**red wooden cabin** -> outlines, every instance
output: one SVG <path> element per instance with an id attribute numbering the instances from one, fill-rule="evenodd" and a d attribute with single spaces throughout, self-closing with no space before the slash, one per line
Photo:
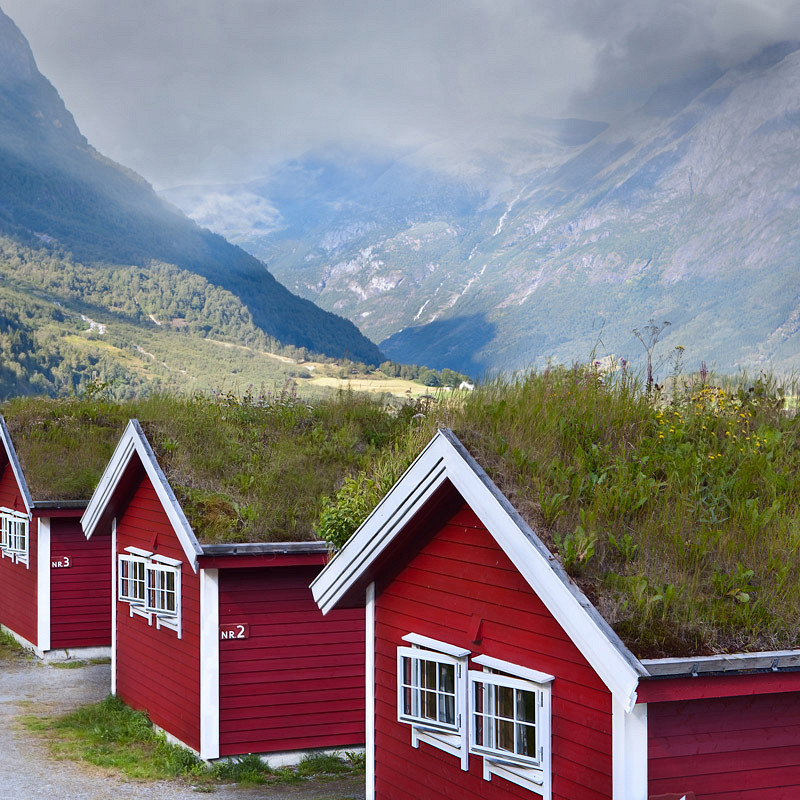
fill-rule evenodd
<path id="1" fill-rule="evenodd" d="M 681 800 L 787 800 L 800 797 L 800 651 L 748 654 L 705 658 L 637 660 L 536 535 L 451 432 L 442 429 L 311 586 L 322 611 L 366 607 L 367 663 L 367 797 L 381 800 L 539 798 L 546 800 Z"/>
<path id="2" fill-rule="evenodd" d="M 111 613 L 110 542 L 100 539 L 87 543 L 80 525 L 80 517 L 87 504 L 87 499 L 37 500 L 33 496 L 4 419 L 0 417 L 0 600 L 0 624 L 23 645 L 42 657 L 50 658 L 107 656 L 110 651 Z"/>
<path id="3" fill-rule="evenodd" d="M 112 691 L 133 707 L 147 711 L 155 724 L 206 760 L 249 753 L 270 754 L 270 764 L 291 763 L 310 750 L 339 750 L 361 745 L 364 740 L 364 615 L 362 609 L 345 609 L 323 618 L 307 587 L 327 560 L 327 548 L 322 542 L 201 544 L 176 498 L 137 420 L 128 426 L 82 519 L 89 540 L 110 539 L 115 564 L 114 607 L 112 647 Z"/>

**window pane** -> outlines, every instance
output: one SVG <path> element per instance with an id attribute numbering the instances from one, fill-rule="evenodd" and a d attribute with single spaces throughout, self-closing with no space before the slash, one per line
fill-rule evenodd
<path id="1" fill-rule="evenodd" d="M 496 711 L 497 715 L 509 719 L 514 719 L 514 690 L 508 687 L 502 686 L 496 687 L 496 695 L 497 699 L 496 706 Z"/>
<path id="2" fill-rule="evenodd" d="M 437 689 L 437 666 L 436 662 L 428 661 L 421 661 L 422 671 L 420 686 L 424 688 L 428 688 Z"/>
<path id="3" fill-rule="evenodd" d="M 437 696 L 435 692 L 426 690 L 423 690 L 422 695 L 422 712 L 421 716 L 427 719 L 434 720 L 438 720 L 437 709 Z"/>
<path id="4" fill-rule="evenodd" d="M 535 726 L 529 725 L 517 724 L 517 754 L 527 756 L 534 758 L 538 758 L 536 739 L 536 731 Z"/>
<path id="5" fill-rule="evenodd" d="M 455 669 L 453 665 L 449 664 L 439 664 L 440 682 L 440 689 L 444 692 L 452 694 L 455 692 Z"/>
<path id="6" fill-rule="evenodd" d="M 531 722 L 535 722 L 536 718 L 536 694 L 533 692 L 518 690 L 516 691 L 517 699 L 517 704 L 516 719 L 522 721 Z"/>

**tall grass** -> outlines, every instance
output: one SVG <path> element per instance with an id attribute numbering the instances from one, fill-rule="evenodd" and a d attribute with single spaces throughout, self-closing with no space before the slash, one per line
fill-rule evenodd
<path id="1" fill-rule="evenodd" d="M 191 396 L 154 395 L 135 401 L 117 403 L 92 395 L 62 400 L 23 397 L 2 407 L 35 499 L 89 499 L 130 417 L 139 419 L 158 460 L 201 542 L 301 540 L 314 538 L 313 525 L 320 511 L 322 497 L 334 491 L 345 479 L 394 442 L 408 425 L 415 407 L 390 408 L 384 398 L 344 392 L 311 404 L 289 388 L 275 392 Z"/>
<path id="2" fill-rule="evenodd" d="M 496 379 L 476 390 L 460 404 L 446 402 L 420 426 L 428 436 L 440 422 L 449 425 L 596 604 L 626 642 L 641 656 L 694 654 L 800 646 L 800 420 L 785 408 L 784 396 L 795 393 L 767 376 L 716 386 L 698 378 L 678 386 L 670 398 L 648 391 L 631 375 L 607 376 L 591 368 L 577 367 Z M 392 470 L 382 461 L 377 475 L 399 474 L 411 459 L 401 445 Z M 366 485 L 375 473 L 368 470 L 353 483 Z"/>

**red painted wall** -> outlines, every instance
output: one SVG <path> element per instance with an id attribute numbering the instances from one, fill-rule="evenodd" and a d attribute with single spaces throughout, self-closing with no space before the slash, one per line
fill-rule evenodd
<path id="1" fill-rule="evenodd" d="M 87 540 L 83 533 L 78 517 L 72 518 L 51 518 L 50 564 L 68 555 L 70 566 L 65 568 L 51 568 L 51 648 L 63 648 L 108 646 L 111 642 L 111 536 L 96 535 Z"/>
<path id="2" fill-rule="evenodd" d="M 38 600 L 37 587 L 37 560 L 38 548 L 37 523 L 35 519 L 29 525 L 29 565 L 13 563 L 9 558 L 0 558 L 0 622 L 33 644 L 38 646 L 37 607 Z M 6 463 L 0 474 L 0 505 L 24 513 L 25 508 L 21 493 L 10 465 Z"/>
<path id="3" fill-rule="evenodd" d="M 376 610 L 376 795 L 379 800 L 415 800 L 432 797 L 459 800 L 493 800 L 501 798 L 535 798 L 536 794 L 495 776 L 490 783 L 482 779 L 482 758 L 470 755 L 469 773 L 461 771 L 458 759 L 423 743 L 417 750 L 411 746 L 411 726 L 397 721 L 396 651 L 404 634 L 414 632 L 472 650 L 473 656 L 482 653 L 554 675 L 552 701 L 553 798 L 559 800 L 610 800 L 612 791 L 611 738 L 611 698 L 608 690 L 469 508 L 465 506 L 409 557 L 406 565 L 385 588 L 379 587 Z M 481 644 L 475 644 L 468 633 L 475 612 L 483 618 Z"/>
<path id="4" fill-rule="evenodd" d="M 327 747 L 343 748 L 364 743 L 364 609 L 336 610 L 323 617 L 307 588 L 320 569 L 319 566 L 219 570 L 219 599 L 220 625 L 249 624 L 249 639 L 220 640 L 220 752 L 221 756 Z"/>
<path id="5" fill-rule="evenodd" d="M 128 603 L 118 601 L 116 605 L 117 621 L 116 663 L 117 693 L 128 705 L 147 711 L 154 722 L 194 749 L 199 750 L 200 727 L 199 694 L 200 673 L 199 646 L 199 578 L 193 571 L 149 480 L 145 476 L 117 523 L 117 553 L 123 553 L 125 547 L 134 546 L 182 561 L 181 592 L 182 639 L 173 630 L 149 626 L 146 619 L 136 615 L 130 616 Z"/>
<path id="6" fill-rule="evenodd" d="M 800 692 L 648 704 L 649 794 L 694 791 L 698 800 L 796 800 L 800 795 Z"/>

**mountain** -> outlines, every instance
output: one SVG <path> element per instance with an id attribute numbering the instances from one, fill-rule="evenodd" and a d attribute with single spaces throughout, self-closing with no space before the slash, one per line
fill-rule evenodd
<path id="1" fill-rule="evenodd" d="M 139 331 L 146 339 L 171 331 L 187 350 L 186 337 L 216 338 L 265 350 L 291 346 L 327 356 L 376 364 L 382 359 L 379 349 L 350 322 L 294 295 L 276 280 L 261 261 L 216 234 L 202 228 L 157 195 L 143 178 L 99 154 L 84 138 L 54 87 L 38 70 L 28 42 L 10 18 L 0 11 L 0 310 L 0 332 L 26 339 L 40 359 L 29 367 L 38 377 L 33 386 L 56 392 L 65 375 L 53 376 L 51 360 L 64 359 L 70 336 L 84 328 L 45 335 L 41 332 L 60 315 L 73 320 L 77 314 L 98 322 L 95 334 L 123 326 L 128 339 Z M 30 374 L 15 376 L 17 390 L 31 389 Z M 76 367 L 87 371 L 85 353 L 76 356 Z M 0 382 L 0 395 L 9 392 L 9 384 Z M 46 353 L 36 342 L 49 341 Z M 202 374 L 202 365 L 195 359 L 192 365 Z M 195 356 L 207 346 L 195 345 Z"/>
<path id="2" fill-rule="evenodd" d="M 772 46 L 755 58 L 723 72 L 708 70 L 656 89 L 641 109 L 610 125 L 578 120 L 529 120 L 520 129 L 498 131 L 491 150 L 448 141 L 365 169 L 334 153 L 325 163 L 313 157 L 286 166 L 261 182 L 200 192 L 191 203 L 187 189 L 169 195 L 192 216 L 201 214 L 202 200 L 217 195 L 215 225 L 230 232 L 246 249 L 268 256 L 272 269 L 291 289 L 357 322 L 391 358 L 477 374 L 555 360 L 566 362 L 609 351 L 634 361 L 645 354 L 632 332 L 652 319 L 671 322 L 658 348 L 661 355 L 683 346 L 689 367 L 703 361 L 723 372 L 768 367 L 781 371 L 800 368 L 798 261 L 800 238 L 800 101 L 800 43 L 790 42 Z M 246 232 L 220 199 L 244 194 L 270 209 L 268 229 L 259 230 L 255 211 Z M 303 204 L 312 211 L 304 231 L 294 221 L 299 196 L 287 196 L 282 188 L 291 172 L 304 178 Z M 347 178 L 327 181 L 339 169 Z"/>

